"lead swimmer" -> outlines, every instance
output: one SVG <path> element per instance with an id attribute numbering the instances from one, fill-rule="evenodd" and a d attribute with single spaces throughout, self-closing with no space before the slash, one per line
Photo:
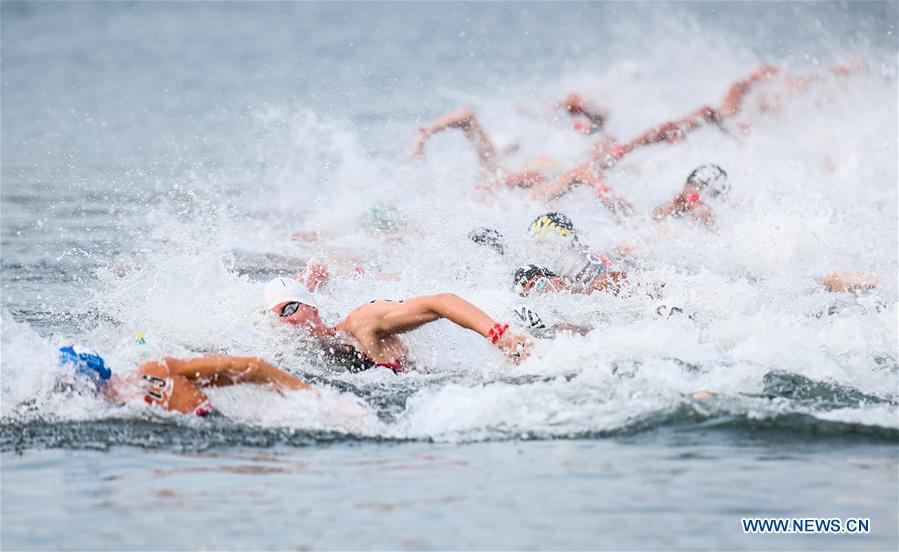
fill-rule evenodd
<path id="1" fill-rule="evenodd" d="M 356 308 L 334 326 L 325 325 L 319 314 L 318 303 L 304 285 L 290 278 L 274 278 L 266 287 L 264 297 L 266 308 L 276 314 L 281 322 L 302 328 L 322 345 L 328 358 L 354 372 L 358 372 L 377 367 L 386 367 L 397 373 L 406 372 L 409 367 L 406 348 L 399 335 L 440 319 L 446 319 L 461 327 L 474 331 L 487 339 L 504 353 L 512 362 L 517 363 L 529 357 L 532 345 L 528 339 L 509 330 L 509 324 L 497 322 L 471 303 L 451 293 L 415 297 L 401 301 L 375 300 Z"/>
<path id="2" fill-rule="evenodd" d="M 65 370 L 57 385 L 58 390 L 87 391 L 110 403 L 122 404 L 142 397 L 145 403 L 170 411 L 197 416 L 205 416 L 215 412 L 203 389 L 241 384 L 267 385 L 277 390 L 299 390 L 317 392 L 313 386 L 261 359 L 254 357 L 236 357 L 217 354 L 189 359 L 164 358 L 160 360 L 141 363 L 135 376 L 122 376 L 115 374 L 102 357 L 93 350 L 76 345 L 68 345 L 60 348 L 60 366 Z"/>

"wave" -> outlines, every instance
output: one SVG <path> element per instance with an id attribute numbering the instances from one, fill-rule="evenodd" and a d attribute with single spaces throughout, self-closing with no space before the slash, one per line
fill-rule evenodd
<path id="1" fill-rule="evenodd" d="M 235 423 L 226 419 L 178 421 L 167 420 L 113 419 L 50 422 L 41 420 L 0 422 L 0 452 L 21 452 L 31 449 L 107 450 L 116 446 L 180 452 L 196 452 L 236 447 L 259 448 L 316 446 L 361 443 L 446 442 L 464 443 L 469 442 L 523 440 L 571 440 L 650 437 L 657 440 L 660 433 L 674 434 L 683 439 L 700 439 L 747 443 L 798 442 L 870 444 L 899 444 L 899 428 L 823 419 L 807 414 L 782 414 L 764 418 L 747 415 L 712 415 L 707 409 L 683 405 L 671 410 L 647 415 L 614 429 L 571 431 L 533 431 L 499 426 L 479 428 L 453 435 L 414 438 L 385 435 L 374 435 L 285 427 L 262 427 Z"/>

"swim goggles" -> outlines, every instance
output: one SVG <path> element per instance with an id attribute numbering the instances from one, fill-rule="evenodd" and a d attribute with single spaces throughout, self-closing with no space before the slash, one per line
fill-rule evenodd
<path id="1" fill-rule="evenodd" d="M 520 285 L 520 289 L 519 294 L 523 296 L 528 294 L 532 292 L 543 292 L 548 282 L 547 278 L 541 275 L 528 289 L 526 284 L 532 280 L 530 280 Z"/>
<path id="2" fill-rule="evenodd" d="M 287 304 L 283 307 L 279 317 L 285 317 L 293 315 L 298 309 L 302 304 L 302 303 L 295 301 Z"/>

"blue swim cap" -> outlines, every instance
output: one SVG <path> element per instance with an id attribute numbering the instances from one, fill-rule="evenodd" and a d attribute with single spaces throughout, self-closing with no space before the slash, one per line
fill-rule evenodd
<path id="1" fill-rule="evenodd" d="M 60 355 L 59 360 L 61 365 L 68 366 L 72 368 L 76 378 L 91 383 L 98 391 L 103 384 L 111 378 L 112 373 L 111 369 L 106 366 L 103 358 L 98 354 L 92 350 L 75 345 L 61 347 L 59 350 Z"/>

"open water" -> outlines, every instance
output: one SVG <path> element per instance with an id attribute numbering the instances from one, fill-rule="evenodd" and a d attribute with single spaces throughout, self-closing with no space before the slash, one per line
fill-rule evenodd
<path id="1" fill-rule="evenodd" d="M 748 3 L 56 3 L 3 1 L 2 15 L 2 273 L 1 399 L 2 549 L 494 548 L 629 549 L 897 549 L 897 174 L 897 2 Z M 398 377 L 383 369 L 355 375 L 333 371 L 260 307 L 262 289 L 269 277 L 297 273 L 307 261 L 326 261 L 335 275 L 321 295 L 327 322 L 370 299 L 453 291 L 502 320 L 522 301 L 510 288 L 512 271 L 535 254 L 525 228 L 546 206 L 517 191 L 478 195 L 476 159 L 460 134 L 448 132 L 430 140 L 425 162 L 408 162 L 414 129 L 445 111 L 467 104 L 499 143 L 520 143 L 510 167 L 546 152 L 568 166 L 581 160 L 590 143 L 546 107 L 573 89 L 609 109 L 609 132 L 622 139 L 706 103 L 717 104 L 730 84 L 766 61 L 799 75 L 860 58 L 869 69 L 846 79 L 825 79 L 803 94 L 783 98 L 777 114 L 749 113 L 753 133 L 738 140 L 707 128 L 680 145 L 644 148 L 609 173 L 610 184 L 635 205 L 640 216 L 620 225 L 583 188 L 555 202 L 577 225 L 582 241 L 602 251 L 625 239 L 646 248 L 634 280 L 649 287 L 664 282 L 665 301 L 683 307 L 686 315 L 663 319 L 648 295 L 543 296 L 526 301 L 547 320 L 594 326 L 590 334 L 536 340 L 533 358 L 513 368 L 480 338 L 440 322 L 407 337 L 418 370 Z M 129 373 L 144 359 L 214 352 L 261 356 L 323 387 L 321 400 L 247 387 L 217 390 L 210 397 L 225 416 L 205 421 L 55 392 L 55 347 L 75 341 L 99 349 L 117 372 Z M 733 193 L 718 209 L 718 233 L 684 223 L 657 229 L 645 214 L 674 194 L 692 168 L 708 161 L 726 167 Z M 869 535 L 743 535 L 740 517 L 870 517 Z M 357 222 L 374 205 L 393 204 L 408 220 L 401 241 L 384 241 Z M 859 296 L 823 292 L 821 276 L 842 269 L 878 274 L 881 288 Z M 469 229 L 492 225 L 507 237 L 509 253 L 503 258 L 466 240 Z M 291 241 L 298 230 L 325 231 L 318 244 Z M 701 401 L 690 398 L 700 388 L 717 394 Z"/>

